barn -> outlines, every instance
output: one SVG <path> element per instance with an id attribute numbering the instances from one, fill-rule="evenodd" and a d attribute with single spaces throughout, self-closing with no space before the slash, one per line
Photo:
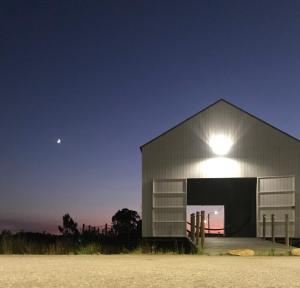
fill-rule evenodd
<path id="1" fill-rule="evenodd" d="M 140 147 L 142 158 L 142 217 L 143 221 L 142 232 L 144 239 L 170 239 L 187 238 L 186 226 L 187 218 L 187 208 L 191 205 L 223 205 L 225 210 L 224 215 L 224 235 L 228 237 L 262 237 L 263 229 L 263 216 L 265 220 L 265 233 L 267 237 L 271 235 L 271 215 L 274 215 L 275 237 L 284 237 L 286 218 L 288 214 L 289 236 L 293 238 L 300 238 L 300 145 L 299 140 L 223 99 L 221 99 Z"/>

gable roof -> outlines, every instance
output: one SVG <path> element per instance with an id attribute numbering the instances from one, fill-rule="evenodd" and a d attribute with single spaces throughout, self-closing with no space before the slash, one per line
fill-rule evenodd
<path id="1" fill-rule="evenodd" d="M 205 108 L 201 110 L 195 114 L 187 118 L 181 122 L 164 132 L 159 135 L 151 140 L 140 146 L 140 150 L 142 153 L 142 149 L 146 146 L 162 136 L 168 133 L 182 124 L 186 122 L 195 117 L 201 113 L 207 110 L 213 106 L 219 103 L 219 102 L 223 102 L 248 115 L 253 118 L 278 131 L 281 133 L 282 133 L 294 140 L 298 142 L 300 142 L 300 140 L 293 136 L 276 127 L 265 121 L 252 114 L 233 104 L 222 98 L 218 100 Z"/>

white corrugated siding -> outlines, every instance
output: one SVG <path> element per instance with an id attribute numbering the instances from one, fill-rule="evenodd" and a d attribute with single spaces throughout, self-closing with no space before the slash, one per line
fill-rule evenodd
<path id="1" fill-rule="evenodd" d="M 299 211 L 300 201 L 299 193 L 300 163 L 300 143 L 284 134 L 225 102 L 221 101 L 143 147 L 142 156 L 142 194 L 143 237 L 154 237 L 152 223 L 152 192 L 154 179 L 160 179 L 226 177 L 256 177 L 290 175 L 295 176 L 295 237 L 300 237 L 300 215 Z M 215 157 L 208 144 L 210 135 L 224 133 L 230 135 L 234 140 L 234 144 L 229 154 L 225 157 Z M 157 231 L 163 227 L 157 223 Z M 171 224 L 165 230 L 173 229 Z"/>

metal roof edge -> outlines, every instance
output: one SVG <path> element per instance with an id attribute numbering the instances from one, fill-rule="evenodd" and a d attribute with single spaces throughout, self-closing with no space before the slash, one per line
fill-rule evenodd
<path id="1" fill-rule="evenodd" d="M 140 151 L 142 152 L 143 147 L 144 147 L 153 142 L 164 135 L 193 118 L 212 107 L 220 102 L 223 102 L 246 114 L 251 117 L 278 131 L 295 140 L 300 143 L 300 140 L 297 138 L 278 128 L 269 123 L 254 115 L 237 106 L 222 98 L 220 98 L 220 99 L 211 104 L 198 112 L 189 117 L 177 124 L 171 128 L 160 134 L 154 138 L 144 144 L 140 146 Z"/>

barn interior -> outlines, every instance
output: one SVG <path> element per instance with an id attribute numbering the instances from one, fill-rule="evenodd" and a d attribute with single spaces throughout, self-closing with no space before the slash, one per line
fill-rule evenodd
<path id="1" fill-rule="evenodd" d="M 257 178 L 196 178 L 194 179 L 187 179 L 187 205 L 222 205 L 225 207 L 224 220 L 224 237 L 256 237 L 256 192 Z"/>

